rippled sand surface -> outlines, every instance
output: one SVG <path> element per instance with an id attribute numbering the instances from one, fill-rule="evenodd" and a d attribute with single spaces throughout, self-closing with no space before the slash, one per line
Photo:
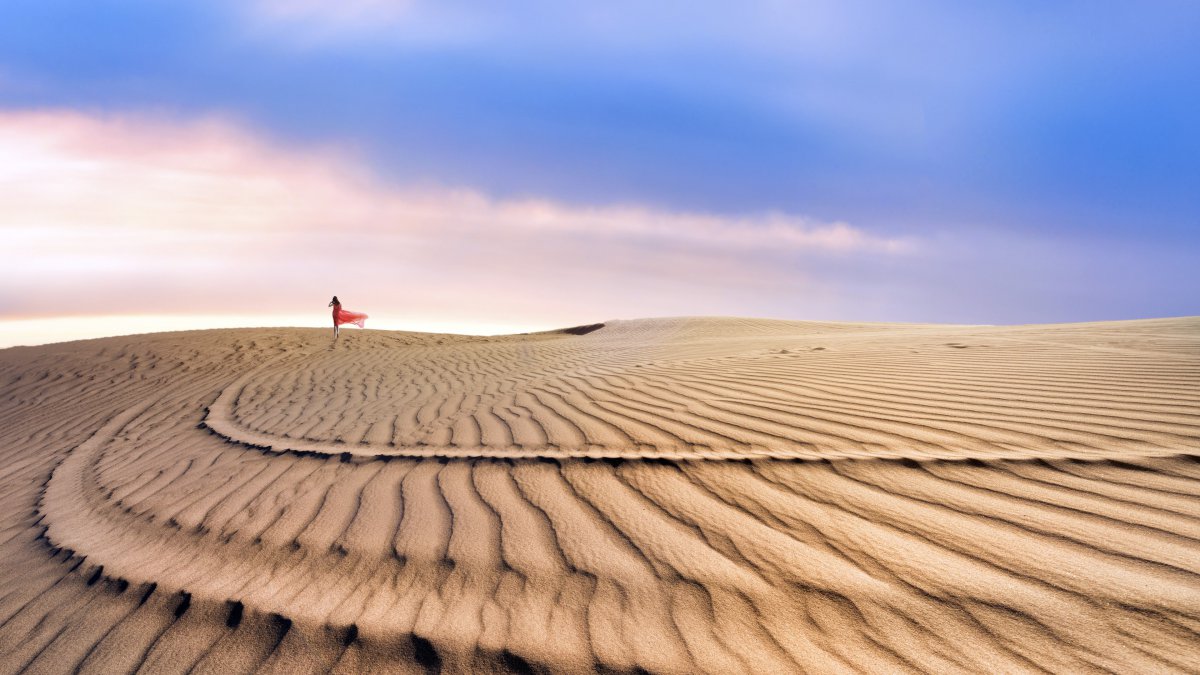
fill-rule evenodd
<path id="1" fill-rule="evenodd" d="M 624 321 L 573 331 L 490 338 L 347 330 L 335 344 L 324 329 L 255 329 L 159 334 L 0 350 L 0 672 L 481 672 L 1200 672 L 1200 318 L 989 328 L 688 318 Z"/>

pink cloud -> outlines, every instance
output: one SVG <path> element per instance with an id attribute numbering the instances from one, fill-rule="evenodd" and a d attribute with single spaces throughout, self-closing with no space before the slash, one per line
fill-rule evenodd
<path id="1" fill-rule="evenodd" d="M 334 147 L 294 149 L 264 141 L 235 123 L 217 119 L 183 122 L 145 117 L 94 117 L 70 111 L 0 112 L 0 228 L 13 261 L 0 274 L 0 316 L 166 312 L 320 312 L 325 296 L 337 293 L 377 313 L 496 324 L 550 325 L 618 316 L 701 313 L 759 313 L 786 294 L 804 290 L 808 309 L 833 307 L 829 289 L 795 270 L 795 258 L 891 257 L 909 254 L 916 245 L 910 240 L 878 237 L 843 222 L 825 223 L 781 212 L 736 217 L 667 211 L 636 205 L 573 206 L 545 199 L 495 199 L 471 189 L 394 187 L 378 179 L 348 152 Z"/>

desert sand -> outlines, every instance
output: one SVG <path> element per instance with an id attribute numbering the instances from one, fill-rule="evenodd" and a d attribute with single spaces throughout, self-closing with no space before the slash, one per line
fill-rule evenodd
<path id="1" fill-rule="evenodd" d="M 579 330 L 487 338 L 391 332 L 302 329 L 217 330 L 124 337 L 0 350 L 0 672 L 530 672 L 1200 672 L 1200 318 L 1004 327 L 829 323 L 693 318 L 609 322 Z"/>

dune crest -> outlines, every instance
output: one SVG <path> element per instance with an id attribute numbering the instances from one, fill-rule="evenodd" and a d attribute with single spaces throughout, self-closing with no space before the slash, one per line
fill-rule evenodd
<path id="1" fill-rule="evenodd" d="M 1190 672 L 1200 665 L 1200 318 L 1012 327 L 851 324 L 695 318 L 609 322 L 591 330 L 490 338 L 362 331 L 330 344 L 326 331 L 297 329 L 208 331 L 119 338 L 1 351 L 0 502 L 14 517 L 0 536 L 0 669 L 275 671 L 528 672 L 1072 671 Z"/>

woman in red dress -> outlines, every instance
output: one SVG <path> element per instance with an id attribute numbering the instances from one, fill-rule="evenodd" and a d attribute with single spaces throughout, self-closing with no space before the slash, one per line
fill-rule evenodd
<path id="1" fill-rule="evenodd" d="M 339 336 L 340 325 L 349 323 L 354 324 L 361 328 L 365 327 L 365 320 L 369 317 L 364 313 L 355 312 L 344 310 L 336 295 L 334 296 L 329 304 L 333 308 L 332 313 L 333 322 L 335 331 L 334 335 L 335 339 Z"/>

